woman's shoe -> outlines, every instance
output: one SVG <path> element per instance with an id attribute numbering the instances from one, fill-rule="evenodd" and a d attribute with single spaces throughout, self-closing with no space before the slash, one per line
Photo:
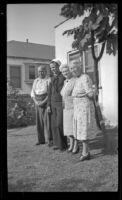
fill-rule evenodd
<path id="1" fill-rule="evenodd" d="M 88 155 L 83 155 L 80 157 L 80 161 L 89 160 L 90 158 L 90 153 L 86 154 Z"/>
<path id="2" fill-rule="evenodd" d="M 72 152 L 73 148 L 74 147 L 69 147 L 67 151 L 68 152 Z"/>
<path id="3" fill-rule="evenodd" d="M 79 151 L 79 147 L 77 147 L 77 149 L 73 151 L 72 150 L 72 154 L 77 154 Z"/>

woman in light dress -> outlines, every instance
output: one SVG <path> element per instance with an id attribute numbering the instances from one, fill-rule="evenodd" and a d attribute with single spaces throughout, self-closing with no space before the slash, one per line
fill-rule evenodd
<path id="1" fill-rule="evenodd" d="M 71 95 L 72 95 L 72 91 L 75 83 L 76 78 L 73 77 L 71 71 L 70 73 L 69 66 L 67 64 L 63 64 L 60 66 L 60 70 L 65 78 L 64 85 L 61 91 L 61 95 L 63 100 L 63 123 L 64 135 L 68 137 L 70 146 L 69 144 L 68 152 L 77 153 L 77 148 L 75 144 L 75 140 L 73 136 L 73 99 Z"/>
<path id="2" fill-rule="evenodd" d="M 94 106 L 92 98 L 94 94 L 92 87 L 92 81 L 90 77 L 86 74 L 83 74 L 82 69 L 79 62 L 77 61 L 73 61 L 75 62 L 71 62 L 70 67 L 70 71 L 71 71 L 73 75 L 77 77 L 72 94 L 73 98 L 74 109 L 73 124 L 73 134 L 76 140 L 82 141 L 83 147 L 82 155 L 81 155 L 80 159 L 81 161 L 85 160 L 90 159 L 90 154 L 88 146 L 88 140 L 94 137 L 97 133 L 98 132 L 98 128 L 96 123 L 95 112 Z"/>

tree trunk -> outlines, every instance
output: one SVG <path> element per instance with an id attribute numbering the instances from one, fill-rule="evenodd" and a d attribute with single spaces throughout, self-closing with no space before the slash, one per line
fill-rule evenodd
<path id="1" fill-rule="evenodd" d="M 97 91 L 96 100 L 98 103 L 99 90 L 99 78 L 98 65 L 98 61 L 96 60 L 94 60 L 95 74 L 95 83 Z"/>

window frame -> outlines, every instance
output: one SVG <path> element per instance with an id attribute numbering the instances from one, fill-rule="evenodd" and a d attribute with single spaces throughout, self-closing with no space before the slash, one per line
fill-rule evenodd
<path id="1" fill-rule="evenodd" d="M 69 57 L 70 59 L 70 55 L 72 55 L 76 53 L 76 52 L 79 53 L 79 50 L 72 50 L 68 52 L 67 53 L 67 61 L 68 65 L 70 62 Z M 87 50 L 88 51 L 83 51 L 83 73 L 88 73 L 86 71 L 85 58 L 85 52 L 89 51 Z M 98 64 L 99 78 L 100 82 L 98 83 L 101 85 L 101 79 L 100 75 L 101 75 L 99 67 L 99 62 Z M 99 53 L 99 43 L 98 45 L 96 42 L 95 47 L 97 47 L 97 57 Z M 90 50 L 91 46 L 90 44 L 88 48 L 89 48 Z M 99 86 L 99 90 L 101 87 L 101 86 Z M 80 56 L 79 58 L 81 59 Z M 93 71 L 93 73 L 94 73 L 94 72 Z M 92 79 L 92 81 L 93 81 L 93 80 Z"/>

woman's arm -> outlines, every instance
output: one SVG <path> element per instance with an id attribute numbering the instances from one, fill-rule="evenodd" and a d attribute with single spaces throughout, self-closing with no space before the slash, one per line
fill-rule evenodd
<path id="1" fill-rule="evenodd" d="M 92 86 L 92 82 L 91 78 L 87 75 L 84 75 L 83 79 L 84 77 L 83 83 L 86 94 L 86 96 L 91 97 L 89 98 L 93 97 L 94 94 Z"/>

